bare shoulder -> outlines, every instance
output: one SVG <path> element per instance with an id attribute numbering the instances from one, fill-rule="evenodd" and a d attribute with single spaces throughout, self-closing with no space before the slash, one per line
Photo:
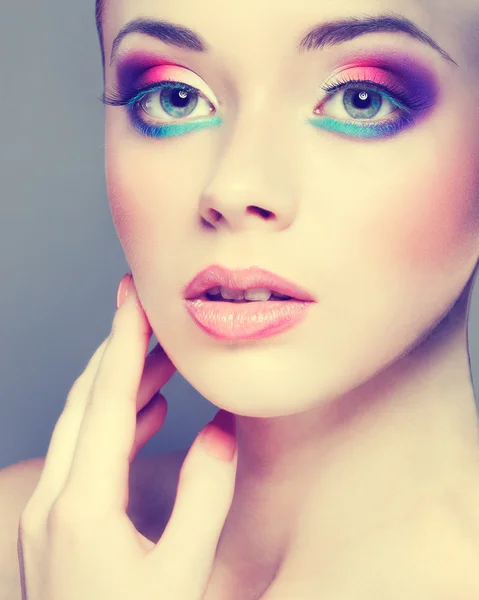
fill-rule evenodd
<path id="1" fill-rule="evenodd" d="M 130 466 L 129 489 L 129 501 L 127 512 L 133 523 L 142 534 L 155 542 L 159 539 L 168 520 L 175 500 L 179 471 L 188 450 L 183 450 L 147 457 L 137 457 Z M 18 528 L 21 515 L 27 503 L 37 486 L 44 467 L 45 456 L 26 460 L 4 468 L 0 471 L 0 600 L 20 600 L 21 594 L 17 549 Z"/>
<path id="2" fill-rule="evenodd" d="M 38 483 L 43 468 L 44 458 L 34 458 L 0 469 L 0 600 L 16 600 L 21 598 L 20 578 L 18 566 L 17 543 L 19 522 L 21 514 Z"/>

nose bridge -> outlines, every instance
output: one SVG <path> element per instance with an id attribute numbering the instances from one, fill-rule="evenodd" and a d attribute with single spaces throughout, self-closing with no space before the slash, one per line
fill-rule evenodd
<path id="1" fill-rule="evenodd" d="M 296 198 L 295 187 L 289 177 L 292 166 L 286 164 L 287 146 L 278 142 L 275 132 L 274 119 L 264 117 L 264 106 L 253 108 L 248 104 L 248 108 L 240 110 L 236 119 L 230 122 L 224 130 L 224 144 L 219 150 L 217 158 L 212 161 L 212 172 L 208 182 L 201 192 L 200 212 L 205 220 L 217 227 L 225 227 L 230 230 L 238 230 L 250 227 L 262 227 L 284 229 L 290 226 L 296 210 Z"/>
<path id="2" fill-rule="evenodd" d="M 273 174 L 277 178 L 281 172 L 286 177 L 287 156 L 292 150 L 284 142 L 286 134 L 286 118 L 279 116 L 281 111 L 280 102 L 276 103 L 274 91 L 266 86 L 260 85 L 250 94 L 244 93 L 237 103 L 237 108 L 234 115 L 230 115 L 223 127 L 224 134 L 213 167 L 212 180 L 237 176 L 244 181 L 254 179 L 258 185 L 263 180 L 268 181 Z"/>
<path id="3" fill-rule="evenodd" d="M 201 191 L 200 212 L 203 218 L 215 227 L 237 230 L 260 227 L 283 229 L 290 227 L 297 209 L 297 186 L 291 177 L 295 170 L 293 143 L 295 120 L 286 114 L 288 109 L 282 98 L 277 98 L 280 82 L 277 74 L 267 73 L 267 81 L 261 81 L 259 70 L 255 69 L 254 75 L 247 78 L 248 82 L 238 85 L 237 101 L 224 118 L 216 155 L 212 158 L 210 175 Z"/>

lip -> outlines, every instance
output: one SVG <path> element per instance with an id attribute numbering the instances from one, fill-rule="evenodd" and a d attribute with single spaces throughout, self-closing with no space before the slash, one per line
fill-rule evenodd
<path id="1" fill-rule="evenodd" d="M 215 301 L 199 299 L 190 299 L 185 301 L 186 310 L 196 324 L 207 334 L 219 340 L 239 341 L 244 340 L 257 340 L 273 336 L 295 327 L 306 319 L 309 310 L 314 304 L 310 302 L 294 300 L 276 301 L 258 301 L 242 303 Z"/>
<path id="2" fill-rule="evenodd" d="M 317 299 L 309 292 L 298 285 L 262 268 L 254 267 L 243 269 L 228 270 L 218 265 L 211 265 L 200 272 L 188 283 L 184 290 L 184 298 L 187 300 L 194 300 L 201 299 L 207 290 L 213 287 L 222 286 L 235 290 L 243 290 L 255 288 L 264 288 L 282 294 L 289 296 L 294 300 L 299 300 L 303 302 L 317 302 Z"/>

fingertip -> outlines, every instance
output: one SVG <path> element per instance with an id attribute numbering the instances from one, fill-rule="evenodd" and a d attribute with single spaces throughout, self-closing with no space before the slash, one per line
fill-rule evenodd
<path id="1" fill-rule="evenodd" d="M 221 430 L 225 433 L 235 435 L 236 431 L 236 422 L 235 415 L 232 413 L 223 409 L 220 409 L 212 420 L 209 425 L 213 425 Z"/>
<path id="2" fill-rule="evenodd" d="M 226 462 L 230 462 L 234 461 L 237 450 L 236 430 L 235 415 L 227 411 L 220 409 L 212 421 L 208 423 L 200 435 L 200 442 L 209 453 Z"/>
<path id="3" fill-rule="evenodd" d="M 126 299 L 127 302 L 134 303 L 139 310 L 142 321 L 141 325 L 142 329 L 142 334 L 146 336 L 149 340 L 153 334 L 153 330 L 150 322 L 148 318 L 141 302 L 139 298 L 136 286 L 132 274 L 130 277 L 128 291 Z"/>
<path id="4" fill-rule="evenodd" d="M 116 301 L 117 311 L 121 308 L 125 302 L 129 293 L 130 283 L 132 280 L 132 276 L 130 273 L 126 273 L 121 279 L 118 287 Z"/>

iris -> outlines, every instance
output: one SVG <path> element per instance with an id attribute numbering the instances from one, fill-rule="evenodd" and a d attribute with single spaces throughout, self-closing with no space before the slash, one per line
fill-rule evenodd
<path id="1" fill-rule="evenodd" d="M 346 122 L 323 114 L 306 119 L 305 123 L 310 124 L 320 129 L 351 137 L 362 138 L 383 138 L 395 135 L 415 122 L 416 114 L 425 110 L 430 104 L 429 98 L 415 92 L 414 98 L 409 98 L 406 93 L 385 84 L 361 79 L 348 79 L 322 88 L 327 94 L 327 102 L 344 90 L 343 100 L 344 110 L 354 118 Z M 164 80 L 136 91 L 129 90 L 112 96 L 103 95 L 102 103 L 114 106 L 125 106 L 132 124 L 143 136 L 150 138 L 162 138 L 178 136 L 202 129 L 221 125 L 222 121 L 221 116 L 212 113 L 216 109 L 198 89 L 179 81 Z M 385 99 L 397 108 L 392 118 L 373 121 L 371 118 L 378 113 Z M 176 119 L 176 122 L 150 123 L 142 115 L 151 115 L 150 112 L 159 109 L 168 117 Z M 184 119 L 194 113 L 202 104 L 208 106 L 202 118 Z M 177 122 L 181 118 L 185 122 Z"/>

